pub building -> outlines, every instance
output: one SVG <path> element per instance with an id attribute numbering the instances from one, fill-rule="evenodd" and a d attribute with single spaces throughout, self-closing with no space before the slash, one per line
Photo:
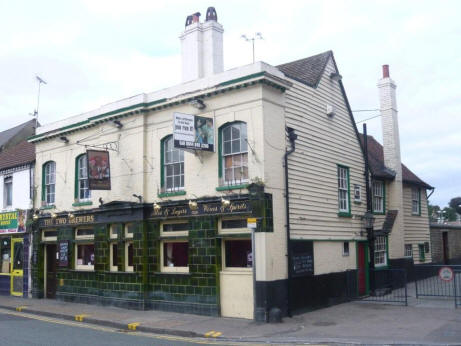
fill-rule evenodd
<path id="1" fill-rule="evenodd" d="M 67 301 L 105 304 L 137 309 L 152 309 L 252 319 L 266 321 L 288 315 L 297 309 L 313 308 L 348 300 L 349 291 L 367 295 L 369 286 L 369 249 L 373 244 L 375 266 L 382 269 L 398 265 L 412 264 L 417 251 L 404 255 L 404 249 L 415 247 L 430 235 L 423 218 L 427 206 L 425 185 L 417 184 L 402 188 L 401 172 L 387 169 L 389 162 L 400 165 L 400 151 L 388 161 L 389 148 L 400 148 L 394 143 L 384 145 L 384 163 L 372 167 L 373 210 L 367 210 L 364 151 L 332 51 L 277 66 L 259 62 L 223 71 L 223 28 L 213 7 L 209 8 L 203 23 L 199 12 L 187 17 L 185 29 L 180 37 L 182 49 L 182 83 L 166 89 L 138 95 L 103 106 L 95 110 L 41 126 L 29 141 L 35 144 L 36 156 L 32 267 L 33 296 Z M 394 82 L 387 76 L 379 83 L 384 96 L 394 106 L 382 105 L 387 132 L 397 131 L 396 116 L 384 110 L 395 111 Z M 363 220 L 375 220 L 376 240 L 368 236 Z M 413 211 L 395 212 L 403 202 L 413 207 Z"/>

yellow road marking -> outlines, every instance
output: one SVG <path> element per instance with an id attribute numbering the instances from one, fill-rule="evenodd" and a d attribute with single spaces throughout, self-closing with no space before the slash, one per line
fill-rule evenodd
<path id="1" fill-rule="evenodd" d="M 135 331 L 136 329 L 140 324 L 139 322 L 135 322 L 133 323 L 129 323 L 128 325 L 128 329 L 131 330 Z"/>
<path id="2" fill-rule="evenodd" d="M 85 320 L 83 319 L 89 315 L 83 314 L 78 314 L 80 315 L 75 315 L 75 321 L 82 322 Z"/>
<path id="3" fill-rule="evenodd" d="M 212 334 L 212 338 L 213 336 L 215 338 L 220 336 L 221 335 L 223 334 L 220 332 L 214 332 L 216 333 Z"/>
<path id="4" fill-rule="evenodd" d="M 20 307 L 16 307 L 16 311 L 20 312 L 28 306 L 18 306 Z"/>
<path id="5" fill-rule="evenodd" d="M 213 333 L 214 335 L 215 331 L 211 330 L 213 331 L 210 331 L 204 334 L 205 337 L 209 337 L 212 336 Z"/>

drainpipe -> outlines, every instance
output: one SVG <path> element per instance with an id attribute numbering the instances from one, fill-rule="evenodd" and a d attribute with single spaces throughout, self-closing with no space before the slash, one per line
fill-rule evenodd
<path id="1" fill-rule="evenodd" d="M 291 145 L 291 147 L 284 155 L 285 181 L 286 212 L 286 230 L 287 252 L 288 259 L 287 262 L 288 275 L 287 284 L 287 315 L 292 318 L 291 309 L 291 299 L 290 295 L 291 287 L 291 270 L 292 264 L 290 240 L 290 228 L 289 205 L 289 189 L 288 166 L 288 156 L 295 151 L 295 141 L 297 138 L 297 134 L 294 133 L 294 129 L 290 127 L 286 127 L 287 134 Z"/>

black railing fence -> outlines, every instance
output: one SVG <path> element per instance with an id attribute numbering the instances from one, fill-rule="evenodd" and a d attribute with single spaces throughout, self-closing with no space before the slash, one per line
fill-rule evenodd
<path id="1" fill-rule="evenodd" d="M 441 270 L 445 270 L 446 267 L 450 268 L 452 272 L 461 271 L 461 265 L 418 265 L 414 267 L 415 275 L 415 282 L 416 298 L 425 297 L 456 297 L 455 290 L 456 285 L 455 281 L 461 281 L 460 277 L 457 278 L 453 277 L 452 278 L 440 275 Z"/>
<path id="2" fill-rule="evenodd" d="M 454 286 L 454 294 L 455 308 L 461 307 L 461 270 L 455 270 L 454 273 L 453 288 Z"/>

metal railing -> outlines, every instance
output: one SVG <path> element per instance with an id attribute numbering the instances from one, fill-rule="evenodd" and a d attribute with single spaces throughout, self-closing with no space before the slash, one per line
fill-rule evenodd
<path id="1" fill-rule="evenodd" d="M 454 295 L 455 308 L 461 307 L 461 270 L 455 270 L 454 273 L 453 285 Z"/>
<path id="2" fill-rule="evenodd" d="M 448 267 L 455 271 L 461 271 L 461 265 L 417 265 L 414 270 L 415 280 L 416 298 L 425 297 L 456 297 L 455 290 L 456 285 L 454 277 L 453 280 L 444 280 L 440 278 L 439 273 L 441 268 Z M 458 281 L 461 280 L 458 276 Z"/>

